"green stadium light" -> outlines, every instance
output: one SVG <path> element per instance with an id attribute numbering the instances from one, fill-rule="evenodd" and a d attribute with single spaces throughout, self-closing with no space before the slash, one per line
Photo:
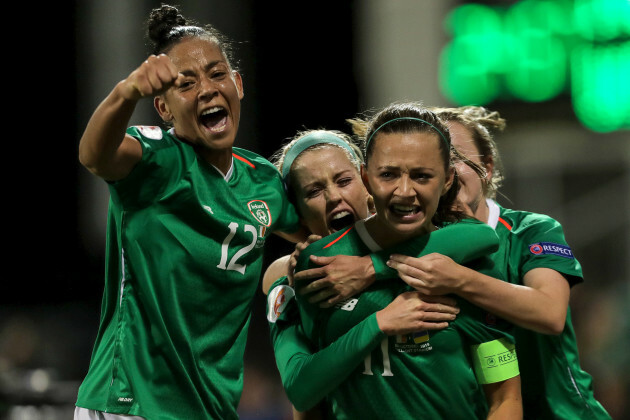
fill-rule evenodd
<path id="1" fill-rule="evenodd" d="M 586 45 L 576 48 L 572 55 L 572 81 L 571 86 L 573 106 L 577 116 L 585 125 L 595 131 L 608 132 L 630 128 L 630 41 L 614 46 L 592 46 Z"/>
<path id="2" fill-rule="evenodd" d="M 630 0 L 522 0 L 507 6 L 490 6 L 478 4 L 465 4 L 453 9 L 444 22 L 446 30 L 452 38 L 441 53 L 439 72 L 441 89 L 447 98 L 458 105 L 478 104 L 483 105 L 501 99 L 535 102 L 548 101 L 562 94 L 570 94 L 576 114 L 584 125 L 596 131 L 612 131 L 630 128 L 630 87 L 628 82 L 630 71 Z"/>
<path id="3" fill-rule="evenodd" d="M 630 37 L 630 2 L 627 0 L 574 0 L 574 4 L 573 23 L 577 34 L 586 40 L 597 42 L 604 42 L 626 37 Z"/>

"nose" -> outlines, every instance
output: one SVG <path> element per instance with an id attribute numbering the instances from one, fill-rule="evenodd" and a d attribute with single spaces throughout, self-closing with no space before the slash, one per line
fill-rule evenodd
<path id="1" fill-rule="evenodd" d="M 199 98 L 209 98 L 215 96 L 217 92 L 217 88 L 211 79 L 205 75 L 201 75 L 199 83 Z"/>
<path id="2" fill-rule="evenodd" d="M 330 186 L 330 187 L 326 189 L 326 195 L 325 193 L 326 200 L 329 206 L 331 205 L 335 205 L 340 201 L 342 200 L 342 195 L 340 189 L 336 186 Z"/>
<path id="3" fill-rule="evenodd" d="M 394 194 L 400 197 L 411 197 L 415 195 L 413 187 L 412 182 L 408 174 L 402 174 L 398 180 Z"/>

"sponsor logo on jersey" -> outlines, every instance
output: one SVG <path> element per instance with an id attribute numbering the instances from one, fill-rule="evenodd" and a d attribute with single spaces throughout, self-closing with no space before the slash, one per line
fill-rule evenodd
<path id="1" fill-rule="evenodd" d="M 285 285 L 281 285 L 274 288 L 268 295 L 268 307 L 267 318 L 269 322 L 275 323 L 281 315 L 289 302 L 296 295 L 292 287 Z"/>
<path id="2" fill-rule="evenodd" d="M 272 221 L 271 214 L 268 206 L 266 202 L 261 200 L 253 200 L 247 203 L 247 207 L 252 215 L 258 222 L 267 227 L 270 227 Z"/>
<path id="3" fill-rule="evenodd" d="M 160 140 L 163 138 L 163 134 L 161 128 L 156 126 L 138 126 L 138 131 L 145 137 L 154 140 Z"/>
<path id="4" fill-rule="evenodd" d="M 532 254 L 537 255 L 554 255 L 572 259 L 574 257 L 570 248 L 565 245 L 546 242 L 542 242 L 529 245 L 529 249 Z"/>
<path id="5" fill-rule="evenodd" d="M 336 308 L 339 309 L 346 311 L 353 311 L 356 306 L 358 302 L 358 298 L 350 298 L 335 305 Z"/>

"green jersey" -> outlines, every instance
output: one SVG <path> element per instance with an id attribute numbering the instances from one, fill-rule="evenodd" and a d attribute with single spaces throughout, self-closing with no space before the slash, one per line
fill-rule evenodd
<path id="1" fill-rule="evenodd" d="M 361 361 L 386 337 L 378 327 L 375 314 L 370 315 L 330 345 L 321 349 L 315 348 L 303 331 L 293 289 L 285 277 L 276 281 L 270 288 L 267 305 L 267 314 L 276 362 L 284 388 L 290 401 L 299 411 L 305 411 L 313 407 L 347 378 Z M 498 238 L 494 230 L 486 224 L 473 219 L 466 219 L 456 223 L 450 224 L 434 232 L 385 250 L 370 254 L 376 267 L 387 268 L 385 262 L 391 253 L 410 251 L 422 255 L 438 252 L 448 255 L 457 263 L 466 263 L 498 249 Z M 378 278 L 387 280 L 398 273 L 394 270 L 379 274 Z M 462 240 L 466 242 L 466 247 L 461 246 Z"/>
<path id="2" fill-rule="evenodd" d="M 198 157 L 192 147 L 157 127 L 132 127 L 127 131 L 142 144 L 142 159 L 126 179 L 110 184 L 106 261 L 106 277 L 100 325 L 88 373 L 79 390 L 77 406 L 102 411 L 142 416 L 148 419 L 237 418 L 236 410 L 242 389 L 243 358 L 252 300 L 259 283 L 263 244 L 270 231 L 292 232 L 298 230 L 298 217 L 285 196 L 279 173 L 268 161 L 253 153 L 234 148 L 232 167 L 226 176 Z"/>
<path id="3" fill-rule="evenodd" d="M 422 331 L 407 335 L 384 338 L 370 354 L 352 370 L 348 378 L 328 394 L 326 402 L 333 418 L 412 418 L 416 417 L 460 419 L 485 418 L 488 410 L 479 384 L 498 382 L 518 375 L 518 369 L 511 335 L 496 322 L 491 325 L 484 321 L 485 312 L 463 300 L 459 300 L 460 314 L 446 329 L 434 332 Z M 393 279 L 388 281 L 379 281 L 362 293 L 330 309 L 323 309 L 308 303 L 306 297 L 297 296 L 304 334 L 310 338 L 316 348 L 324 348 L 334 343 L 355 326 L 389 304 L 398 294 L 411 289 L 401 281 Z M 353 255 L 362 256 L 380 250 L 369 234 L 362 220 L 353 226 L 310 245 L 300 256 L 296 270 L 308 268 L 309 256 Z M 490 260 L 482 258 L 469 266 L 496 277 Z M 332 374 L 328 369 L 320 374 Z"/>
<path id="4" fill-rule="evenodd" d="M 611 419 L 603 407 L 594 397 L 591 376 L 580 367 L 577 345 L 569 308 L 564 329 L 560 335 L 547 335 L 520 328 L 514 329 L 521 373 L 524 413 L 526 419 Z M 582 281 L 582 269 L 566 242 L 562 227 L 557 221 L 545 215 L 503 208 L 493 201 L 487 200 L 490 211 L 489 225 L 495 229 L 500 240 L 500 250 L 491 255 L 497 266 L 506 276 L 506 280 L 515 284 L 522 284 L 525 273 L 532 269 L 540 267 L 553 269 L 566 277 L 571 286 Z"/>

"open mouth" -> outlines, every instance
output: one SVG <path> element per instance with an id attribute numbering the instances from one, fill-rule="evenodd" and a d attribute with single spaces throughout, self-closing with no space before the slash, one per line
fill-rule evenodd
<path id="1" fill-rule="evenodd" d="M 353 214 L 347 211 L 342 211 L 332 216 L 328 223 L 329 228 L 335 232 L 340 230 L 348 226 L 349 226 L 355 222 L 355 218 Z"/>
<path id="2" fill-rule="evenodd" d="M 201 124 L 207 129 L 211 131 L 217 132 L 223 130 L 227 124 L 227 118 L 228 114 L 226 110 L 222 107 L 217 106 L 206 110 L 201 114 L 200 119 Z"/>
<path id="3" fill-rule="evenodd" d="M 411 216 L 419 213 L 421 209 L 420 206 L 414 205 L 409 205 L 393 204 L 389 206 L 389 210 L 394 214 L 403 217 L 407 216 Z"/>

